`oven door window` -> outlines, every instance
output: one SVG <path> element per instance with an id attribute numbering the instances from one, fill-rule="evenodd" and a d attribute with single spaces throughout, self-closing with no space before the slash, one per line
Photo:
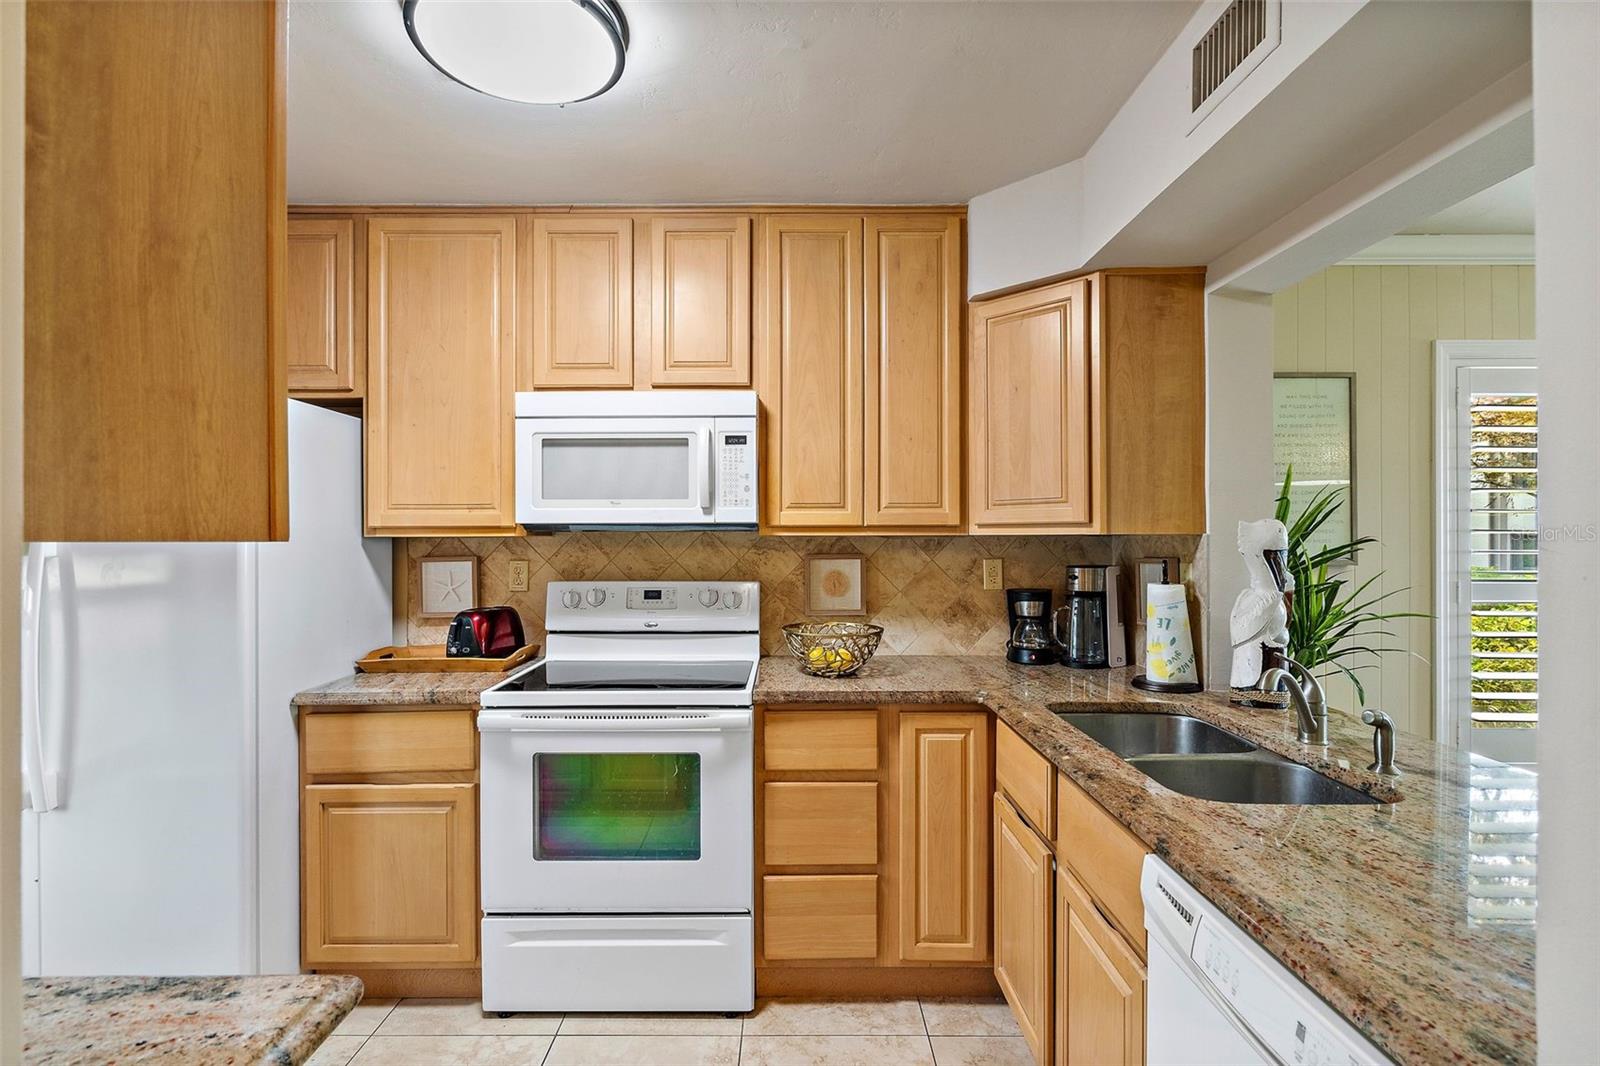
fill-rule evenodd
<path id="1" fill-rule="evenodd" d="M 672 861 L 699 860 L 701 852 L 701 755 L 690 753 L 540 753 L 533 756 L 534 858 L 543 861 Z"/>

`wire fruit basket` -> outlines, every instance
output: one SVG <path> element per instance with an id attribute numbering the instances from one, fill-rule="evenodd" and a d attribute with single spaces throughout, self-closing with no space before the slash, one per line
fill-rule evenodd
<path id="1" fill-rule="evenodd" d="M 884 631 L 882 626 L 863 622 L 794 622 L 784 626 L 783 631 L 788 647 L 798 660 L 803 671 L 814 676 L 837 678 L 847 676 L 855 672 L 870 659 L 877 649 Z"/>

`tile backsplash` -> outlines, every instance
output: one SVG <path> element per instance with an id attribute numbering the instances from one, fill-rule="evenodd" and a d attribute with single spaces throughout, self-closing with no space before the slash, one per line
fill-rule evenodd
<path id="1" fill-rule="evenodd" d="M 1197 536 L 945 536 L 775 537 L 733 532 L 650 532 L 582 532 L 507 538 L 414 538 L 397 542 L 396 549 L 407 556 L 406 627 L 410 644 L 443 643 L 445 624 L 419 621 L 419 559 L 432 555 L 477 555 L 480 559 L 479 603 L 513 605 L 521 616 L 530 641 L 543 642 L 546 583 L 553 580 L 759 580 L 762 591 L 762 643 L 767 653 L 783 652 L 782 624 L 804 618 L 802 560 L 808 554 L 859 552 L 863 555 L 867 618 L 886 628 L 879 654 L 1002 654 L 1007 634 L 1004 590 L 983 590 L 980 563 L 985 557 L 1002 559 L 1004 587 L 1041 586 L 1053 588 L 1058 606 L 1064 593 L 1064 568 L 1067 564 L 1120 562 L 1127 568 L 1139 557 L 1179 557 L 1187 576 L 1204 572 L 1193 564 L 1202 539 Z M 510 562 L 527 560 L 531 579 L 526 593 L 508 590 Z M 1192 614 L 1205 593 L 1191 582 Z"/>

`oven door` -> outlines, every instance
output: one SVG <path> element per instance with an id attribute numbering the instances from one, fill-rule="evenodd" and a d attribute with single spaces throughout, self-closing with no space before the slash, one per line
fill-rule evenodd
<path id="1" fill-rule="evenodd" d="M 704 418 L 572 419 L 518 418 L 516 424 L 516 512 L 519 523 L 541 526 L 630 525 L 707 525 L 715 522 L 714 420 Z"/>
<path id="2" fill-rule="evenodd" d="M 483 710 L 478 721 L 482 736 L 480 840 L 483 909 L 488 914 L 656 912 L 743 913 L 751 911 L 753 866 L 753 738 L 750 709 L 663 709 L 657 712 L 589 710 L 540 712 Z"/>

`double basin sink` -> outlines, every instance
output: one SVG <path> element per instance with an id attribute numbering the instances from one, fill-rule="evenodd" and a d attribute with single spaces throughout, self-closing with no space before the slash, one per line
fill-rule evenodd
<path id="1" fill-rule="evenodd" d="M 1376 804 L 1382 801 L 1304 766 L 1258 748 L 1255 744 L 1198 718 L 1180 714 L 1137 712 L 1081 712 L 1054 710 L 1061 719 L 1088 735 L 1155 781 L 1176 792 L 1206 800 L 1243 804 L 1285 804 L 1308 805 Z"/>

